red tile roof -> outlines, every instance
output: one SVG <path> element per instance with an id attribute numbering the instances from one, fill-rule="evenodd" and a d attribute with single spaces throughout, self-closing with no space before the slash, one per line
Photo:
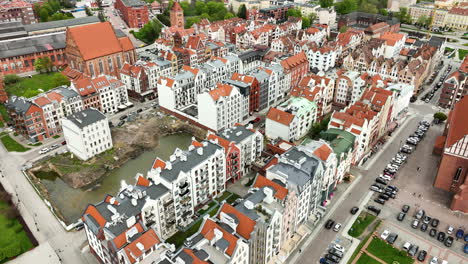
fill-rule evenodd
<path id="1" fill-rule="evenodd" d="M 117 248 L 118 249 L 119 249 L 127 243 L 127 239 L 126 232 L 127 231 L 135 227 L 138 231 L 138 233 L 139 233 L 143 232 L 143 228 L 140 223 L 137 223 L 129 228 L 124 232 L 123 232 L 119 235 L 113 239 L 114 242 Z"/>
<path id="2" fill-rule="evenodd" d="M 451 14 L 455 14 L 459 15 L 468 16 L 468 9 L 455 7 L 451 9 L 450 9 L 449 13 Z"/>
<path id="3" fill-rule="evenodd" d="M 223 212 L 223 213 L 235 215 L 235 216 L 239 221 L 236 232 L 241 236 L 246 239 L 250 239 L 252 233 L 255 227 L 256 223 L 256 221 L 251 219 L 244 214 L 239 211 L 228 203 L 224 203 L 220 210 L 220 213 Z M 220 215 L 219 213 L 218 215 L 218 219 L 220 219 Z"/>
<path id="4" fill-rule="evenodd" d="M 133 257 L 133 256 L 137 258 L 141 257 L 146 251 L 155 246 L 155 245 L 160 243 L 160 241 L 154 230 L 155 229 L 149 229 L 148 231 L 143 234 L 131 243 L 126 246 L 125 246 L 124 250 L 131 263 L 135 263 L 136 261 Z M 140 250 L 137 245 L 142 245 L 144 250 Z"/>
<path id="5" fill-rule="evenodd" d="M 286 196 L 288 193 L 288 189 L 275 182 L 274 182 L 259 174 L 258 176 L 257 174 L 256 180 L 253 186 L 259 188 L 267 186 L 273 188 L 276 192 L 274 196 L 278 199 L 283 200 L 284 200 Z"/>
<path id="6" fill-rule="evenodd" d="M 232 257 L 236 247 L 238 238 L 233 235 L 225 230 L 211 219 L 207 219 L 204 224 L 201 230 L 200 234 L 201 234 L 206 238 L 211 241 L 214 237 L 214 229 L 216 229 L 222 232 L 223 233 L 223 237 L 229 244 L 225 252 L 227 255 Z"/>
<path id="7" fill-rule="evenodd" d="M 217 83 L 217 88 L 216 88 L 208 92 L 214 101 L 216 101 L 221 97 L 223 96 L 224 97 L 230 96 L 231 92 L 232 92 L 233 86 L 226 84 Z"/>
<path id="8" fill-rule="evenodd" d="M 144 186 L 148 187 L 150 185 L 150 181 L 146 178 L 140 175 L 137 180 L 136 185 L 139 186 Z"/>
<path id="9" fill-rule="evenodd" d="M 183 11 L 183 10 L 180 5 L 178 1 L 174 1 L 174 2 L 173 6 L 171 10 L 174 11 Z"/>
<path id="10" fill-rule="evenodd" d="M 160 168 L 161 170 L 165 168 L 166 164 L 164 161 L 159 158 L 157 158 L 154 162 L 152 167 L 153 169 Z"/>
<path id="11" fill-rule="evenodd" d="M 193 140 L 191 144 L 192 145 L 195 147 L 203 147 L 203 144 L 200 142 L 196 140 Z"/>
<path id="12" fill-rule="evenodd" d="M 386 32 L 382 34 L 380 38 L 381 39 L 385 40 L 387 45 L 389 46 L 393 46 L 399 41 L 403 40 L 405 37 L 405 35 L 400 33 L 390 32 Z"/>
<path id="13" fill-rule="evenodd" d="M 71 36 L 84 60 L 88 60 L 124 51 L 129 49 L 133 49 L 133 44 L 131 48 L 129 47 L 131 41 L 126 37 L 118 39 L 110 23 L 111 22 L 103 22 L 99 23 L 67 28 L 68 33 L 66 37 Z"/>
<path id="14" fill-rule="evenodd" d="M 51 103 L 51 101 L 47 98 L 43 96 L 36 98 L 34 101 L 37 105 L 42 106 L 46 105 Z"/>
<path id="15" fill-rule="evenodd" d="M 328 145 L 324 143 L 312 153 L 317 156 L 319 158 L 324 161 L 328 161 L 327 160 L 329 156 L 332 152 L 333 151 Z"/>
<path id="16" fill-rule="evenodd" d="M 207 264 L 212 262 L 207 262 L 199 259 L 193 252 L 193 250 L 186 248 L 185 248 L 182 250 L 192 258 L 191 264 Z"/>
<path id="17" fill-rule="evenodd" d="M 446 143 L 446 147 L 450 147 L 461 139 L 468 134 L 468 96 L 464 96 L 460 101 L 455 104 L 454 109 L 450 113 L 448 120 L 449 126 Z"/>
<path id="18" fill-rule="evenodd" d="M 291 70 L 303 63 L 304 63 L 308 62 L 306 54 L 303 51 L 299 53 L 286 59 L 281 61 L 281 65 L 287 70 Z"/>
<path id="19" fill-rule="evenodd" d="M 100 213 L 94 205 L 88 205 L 88 206 L 83 214 L 83 215 L 87 215 L 88 214 L 94 218 L 99 225 L 100 227 L 104 227 L 107 222 L 103 216 Z"/>
<path id="20" fill-rule="evenodd" d="M 275 121 L 288 126 L 292 121 L 294 119 L 294 115 L 278 109 L 273 107 L 271 107 L 267 115 L 267 118 L 271 120 Z"/>

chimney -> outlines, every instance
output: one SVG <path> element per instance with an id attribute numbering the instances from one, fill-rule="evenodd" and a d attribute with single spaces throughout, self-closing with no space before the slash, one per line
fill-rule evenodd
<path id="1" fill-rule="evenodd" d="M 197 149 L 197 152 L 200 156 L 203 155 L 203 148 L 201 147 Z"/>
<path id="2" fill-rule="evenodd" d="M 137 200 L 132 198 L 131 201 L 131 202 L 133 206 L 137 206 Z"/>

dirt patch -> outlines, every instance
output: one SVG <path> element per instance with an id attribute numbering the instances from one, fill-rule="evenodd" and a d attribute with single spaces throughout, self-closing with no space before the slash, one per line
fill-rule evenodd
<path id="1" fill-rule="evenodd" d="M 200 128 L 166 115 L 158 111 L 156 114 L 149 114 L 143 117 L 127 123 L 122 127 L 112 128 L 113 148 L 105 152 L 98 155 L 87 161 L 81 161 L 72 154 L 68 153 L 57 155 L 39 163 L 30 170 L 31 174 L 40 171 L 55 171 L 71 188 L 80 188 L 90 186 L 95 184 L 111 170 L 120 167 L 130 160 L 136 158 L 144 152 L 156 148 L 159 144 L 159 138 L 166 135 L 183 132 L 189 133 L 193 135 L 197 138 L 206 138 L 206 131 Z"/>

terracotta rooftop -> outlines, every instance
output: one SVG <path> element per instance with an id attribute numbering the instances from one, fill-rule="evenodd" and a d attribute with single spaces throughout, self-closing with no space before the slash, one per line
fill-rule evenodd
<path id="1" fill-rule="evenodd" d="M 266 118 L 277 122 L 283 124 L 287 126 L 289 126 L 293 119 L 294 119 L 294 115 L 278 109 L 273 107 L 269 109 L 269 111 Z"/>
<path id="2" fill-rule="evenodd" d="M 468 124 L 468 96 L 464 96 L 460 101 L 455 104 L 454 109 L 450 113 L 449 117 L 447 121 L 449 125 L 448 133 L 447 134 L 446 147 L 450 147 L 468 134 L 468 126 L 465 124 Z"/>
<path id="3" fill-rule="evenodd" d="M 259 174 L 257 176 L 254 184 L 253 187 L 261 188 L 267 186 L 273 188 L 276 192 L 274 196 L 278 199 L 280 200 L 284 200 L 288 193 L 288 189 L 273 181 Z"/>
<path id="4" fill-rule="evenodd" d="M 313 152 L 314 154 L 315 155 L 323 161 L 327 161 L 327 160 L 329 156 L 333 151 L 327 144 L 323 143 L 322 145 Z"/>
<path id="5" fill-rule="evenodd" d="M 230 96 L 231 92 L 232 92 L 233 86 L 226 84 L 217 83 L 217 88 L 216 88 L 208 92 L 214 101 L 220 100 L 218 99 L 221 97 L 225 97 Z"/>
<path id="6" fill-rule="evenodd" d="M 214 229 L 216 229 L 222 232 L 223 236 L 223 237 L 228 243 L 229 244 L 225 251 L 225 252 L 228 256 L 232 257 L 236 247 L 238 238 L 236 237 L 232 234 L 228 232 L 212 220 L 211 219 L 207 219 L 204 224 L 200 232 L 205 238 L 211 241 L 215 236 Z"/>
<path id="7" fill-rule="evenodd" d="M 141 256 L 147 251 L 155 246 L 155 245 L 160 243 L 160 241 L 154 230 L 155 229 L 149 229 L 148 231 L 143 234 L 124 248 L 125 252 L 131 263 L 135 263 L 137 261 L 133 257 L 139 258 Z M 142 250 L 138 247 L 142 246 L 143 250 Z"/>
<path id="8" fill-rule="evenodd" d="M 253 220 L 229 204 L 228 203 L 224 203 L 221 208 L 219 213 L 217 217 L 220 219 L 220 213 L 222 212 L 230 215 L 234 215 L 239 221 L 236 232 L 245 239 L 249 240 L 257 222 Z"/>

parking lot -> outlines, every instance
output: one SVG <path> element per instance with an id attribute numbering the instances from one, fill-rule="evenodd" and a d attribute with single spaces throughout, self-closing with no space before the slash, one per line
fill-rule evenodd
<path id="1" fill-rule="evenodd" d="M 455 237 L 455 232 L 460 228 L 468 232 L 468 216 L 459 214 L 448 209 L 452 195 L 447 192 L 434 188 L 433 184 L 438 168 L 440 156 L 432 154 L 433 143 L 438 135 L 441 135 L 444 128 L 443 125 L 432 125 L 422 140 L 408 156 L 407 162 L 402 165 L 395 176 L 395 178 L 390 184 L 395 185 L 400 189 L 395 199 L 390 199 L 383 205 L 377 204 L 374 200 L 378 195 L 378 193 L 374 194 L 368 205 L 372 205 L 382 209 L 379 217 L 385 220 L 378 230 L 379 234 L 384 230 L 388 230 L 395 233 L 399 236 L 394 245 L 396 247 L 401 248 L 405 242 L 418 245 L 420 250 L 425 250 L 429 253 L 425 261 L 427 264 L 434 255 L 440 260 L 446 260 L 450 263 L 468 263 L 468 257 L 463 251 L 464 244 L 463 239 L 457 240 L 455 239 L 451 247 L 447 247 L 435 237 L 431 237 L 429 233 L 431 226 L 425 231 L 421 231 L 420 226 L 416 229 L 412 228 L 411 224 L 415 214 L 419 209 L 423 209 L 429 217 L 438 219 L 440 222 L 437 227 L 437 232 L 441 231 L 446 233 L 448 226 L 452 226 L 456 229 L 451 236 Z M 397 215 L 401 210 L 403 205 L 409 205 L 410 209 L 401 223 L 397 219 Z"/>

